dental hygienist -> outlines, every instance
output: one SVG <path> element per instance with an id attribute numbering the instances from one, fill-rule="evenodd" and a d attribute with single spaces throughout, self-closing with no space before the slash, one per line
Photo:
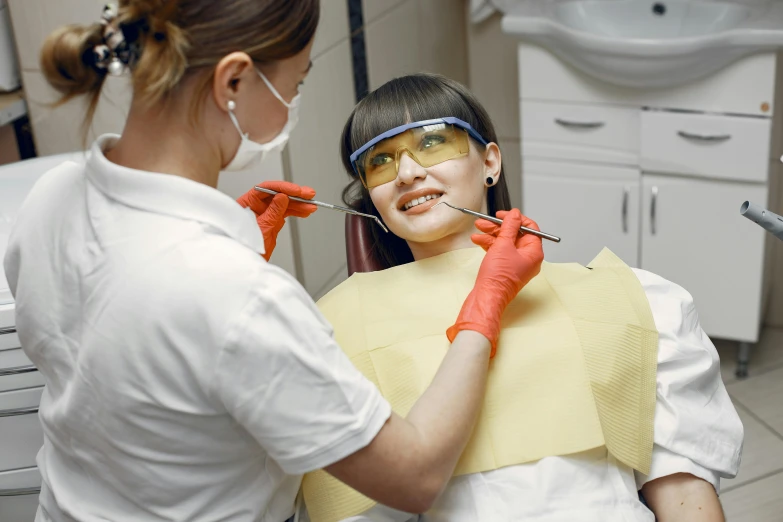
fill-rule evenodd
<path id="1" fill-rule="evenodd" d="M 395 415 L 375 387 L 358 372 L 332 338 L 332 331 L 301 286 L 288 274 L 267 262 L 286 216 L 307 217 L 315 208 L 311 205 L 289 203 L 287 194 L 313 198 L 313 190 L 279 182 L 269 186 L 286 194 L 269 197 L 252 191 L 237 202 L 216 190 L 219 172 L 251 167 L 269 150 L 284 144 L 296 121 L 300 85 L 309 71 L 312 41 L 319 16 L 318 0 L 123 0 L 117 9 L 106 9 L 99 24 L 58 28 L 46 41 L 40 58 L 47 81 L 65 97 L 88 96 L 88 123 L 107 75 L 129 75 L 134 96 L 123 134 L 98 137 L 84 166 L 68 162 L 43 175 L 21 208 L 4 264 L 16 302 L 18 332 L 25 352 L 47 380 L 39 408 L 45 442 L 37 458 L 43 481 L 36 521 L 282 521 L 292 515 L 302 473 L 321 468 L 368 496 L 403 511 L 426 511 L 449 479 L 470 434 L 484 391 L 488 362 L 507 302 L 538 272 L 543 256 L 540 240 L 520 240 L 516 232 L 524 219 L 517 210 L 509 213 L 486 256 L 475 285 L 449 333 L 457 336 L 430 387 L 405 418 Z"/>

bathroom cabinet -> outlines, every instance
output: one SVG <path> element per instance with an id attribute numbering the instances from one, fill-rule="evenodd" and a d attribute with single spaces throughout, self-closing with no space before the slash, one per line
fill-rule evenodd
<path id="1" fill-rule="evenodd" d="M 544 242 L 547 261 L 588 263 L 605 245 L 632 266 L 651 271 L 684 287 L 694 298 L 703 328 L 711 336 L 739 341 L 745 345 L 757 342 L 766 299 L 771 240 L 763 230 L 739 214 L 740 206 L 746 199 L 774 209 L 778 169 L 771 138 L 780 128 L 775 106 L 777 56 L 773 53 L 757 54 L 740 60 L 709 77 L 690 84 L 664 89 L 641 89 L 614 86 L 578 72 L 541 47 L 522 42 L 519 47 L 523 211 L 538 222 L 541 229 L 562 237 L 561 244 Z"/>

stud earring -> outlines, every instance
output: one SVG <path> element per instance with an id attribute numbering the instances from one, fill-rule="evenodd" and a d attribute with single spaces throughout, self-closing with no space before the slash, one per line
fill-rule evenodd
<path id="1" fill-rule="evenodd" d="M 488 187 L 490 187 L 494 185 L 495 181 L 493 177 L 489 176 L 486 179 L 486 183 Z"/>
<path id="2" fill-rule="evenodd" d="M 227 104 L 227 107 L 229 111 L 234 111 L 236 107 L 236 103 L 232 100 L 229 100 Z"/>

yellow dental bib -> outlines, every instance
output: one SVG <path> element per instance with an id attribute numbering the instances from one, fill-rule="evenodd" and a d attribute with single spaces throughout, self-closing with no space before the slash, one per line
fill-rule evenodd
<path id="1" fill-rule="evenodd" d="M 505 310 L 496 358 L 491 361 L 485 400 L 475 430 L 454 472 L 457 476 L 535 461 L 545 457 L 572 454 L 603 446 L 619 461 L 648 475 L 653 443 L 658 335 L 643 288 L 631 269 L 606 249 L 587 268 L 576 264 L 543 264 L 540 275 L 533 279 Z M 395 412 L 404 417 L 429 385 L 450 345 L 444 331 L 452 325 L 467 294 L 471 291 L 485 251 L 473 247 L 379 272 L 356 274 L 319 301 L 318 306 L 334 327 L 335 338 L 358 369 L 378 387 Z M 376 503 L 320 470 L 306 475 L 303 481 L 304 498 L 312 522 L 335 522 L 367 511 Z"/>

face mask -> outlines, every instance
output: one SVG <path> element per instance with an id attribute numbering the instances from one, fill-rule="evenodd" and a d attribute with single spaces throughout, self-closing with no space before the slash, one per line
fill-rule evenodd
<path id="1" fill-rule="evenodd" d="M 241 137 L 241 143 L 234 157 L 223 170 L 228 171 L 236 171 L 243 170 L 252 164 L 261 162 L 268 153 L 283 148 L 287 142 L 291 132 L 298 122 L 298 113 L 300 101 L 300 94 L 296 95 L 290 103 L 286 102 L 264 74 L 257 70 L 259 75 L 276 98 L 288 108 L 288 119 L 282 130 L 270 141 L 266 143 L 258 143 L 250 140 L 247 134 L 242 132 L 234 112 L 235 105 L 234 101 L 229 101 L 229 116 Z"/>

